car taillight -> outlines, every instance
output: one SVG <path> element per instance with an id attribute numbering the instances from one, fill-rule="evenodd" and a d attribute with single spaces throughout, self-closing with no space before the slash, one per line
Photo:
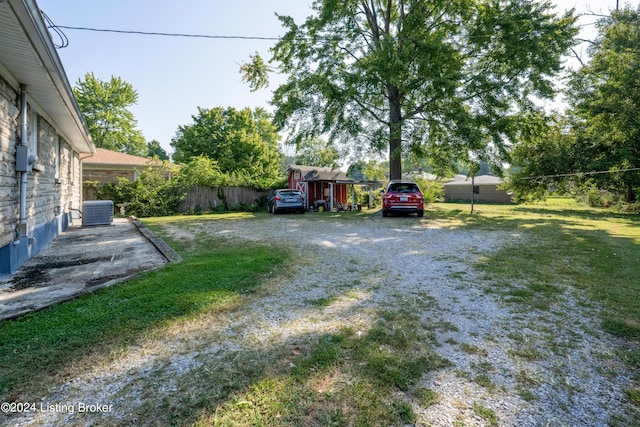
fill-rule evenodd
<path id="1" fill-rule="evenodd" d="M 281 197 L 280 196 L 276 196 L 275 199 L 277 201 L 281 200 Z"/>

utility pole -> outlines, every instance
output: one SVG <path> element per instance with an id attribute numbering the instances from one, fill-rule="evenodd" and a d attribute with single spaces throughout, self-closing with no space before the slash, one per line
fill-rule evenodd
<path id="1" fill-rule="evenodd" d="M 474 210 L 474 206 L 475 188 L 475 173 L 471 178 L 471 214 L 473 214 Z"/>

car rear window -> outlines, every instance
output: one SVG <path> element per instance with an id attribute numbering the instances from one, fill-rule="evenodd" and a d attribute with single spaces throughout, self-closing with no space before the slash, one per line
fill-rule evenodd
<path id="1" fill-rule="evenodd" d="M 397 192 L 409 193 L 413 193 L 418 192 L 418 188 L 416 184 L 406 183 L 397 183 L 395 184 L 391 184 L 388 189 L 388 191 Z"/>
<path id="2" fill-rule="evenodd" d="M 302 194 L 298 191 L 282 191 L 278 193 L 282 196 L 289 197 L 300 197 L 301 195 Z"/>

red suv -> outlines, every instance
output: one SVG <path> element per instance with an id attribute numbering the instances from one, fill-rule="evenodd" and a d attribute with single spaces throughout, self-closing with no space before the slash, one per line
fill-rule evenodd
<path id="1" fill-rule="evenodd" d="M 408 180 L 391 180 L 388 185 L 383 197 L 383 208 L 382 213 L 385 218 L 391 213 L 416 213 L 418 217 L 423 217 L 424 213 L 424 206 L 423 195 L 415 182 Z"/>

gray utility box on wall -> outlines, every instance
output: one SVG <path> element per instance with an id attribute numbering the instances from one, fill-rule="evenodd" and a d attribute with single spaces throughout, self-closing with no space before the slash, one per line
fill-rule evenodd
<path id="1" fill-rule="evenodd" d="M 29 171 L 28 156 L 28 150 L 27 146 L 20 145 L 16 147 L 16 169 L 15 167 L 16 172 L 25 172 Z"/>
<path id="2" fill-rule="evenodd" d="M 95 200 L 93 201 L 86 201 L 83 203 L 82 218 L 82 225 L 85 226 L 108 225 L 112 224 L 114 208 L 113 201 L 109 200 Z"/>

